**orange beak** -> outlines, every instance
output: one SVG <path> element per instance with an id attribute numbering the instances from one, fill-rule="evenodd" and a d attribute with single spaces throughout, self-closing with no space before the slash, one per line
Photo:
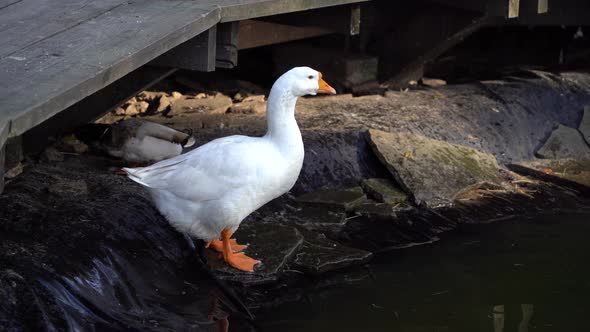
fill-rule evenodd
<path id="1" fill-rule="evenodd" d="M 323 74 L 319 73 L 319 78 L 318 85 L 319 87 L 317 91 L 318 94 L 336 94 L 336 92 L 334 88 L 332 87 L 322 79 L 322 75 Z"/>

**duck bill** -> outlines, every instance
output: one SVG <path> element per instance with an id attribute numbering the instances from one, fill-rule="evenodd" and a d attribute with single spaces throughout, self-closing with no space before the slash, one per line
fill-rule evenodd
<path id="1" fill-rule="evenodd" d="M 318 88 L 317 93 L 320 94 L 336 94 L 336 90 L 323 80 L 321 73 L 320 74 L 320 75 L 318 83 Z"/>

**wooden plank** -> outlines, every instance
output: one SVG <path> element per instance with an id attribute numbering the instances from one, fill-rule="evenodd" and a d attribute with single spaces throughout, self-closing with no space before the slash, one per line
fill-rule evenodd
<path id="1" fill-rule="evenodd" d="M 280 14 L 340 5 L 355 3 L 365 2 L 370 0 L 208 0 L 209 3 L 215 3 L 221 7 L 221 22 L 229 22 Z"/>
<path id="2" fill-rule="evenodd" d="M 58 2 L 54 0 L 22 0 L 0 10 L 0 58 L 8 56 L 28 46 L 81 23 L 111 10 L 121 5 L 126 0 L 62 0 Z"/>
<path id="3" fill-rule="evenodd" d="M 246 49 L 268 45 L 314 37 L 320 36 L 333 33 L 333 31 L 328 29 L 317 27 L 294 26 L 262 21 L 247 20 L 240 22 L 239 31 L 239 37 L 238 49 Z"/>
<path id="4" fill-rule="evenodd" d="M 160 56 L 150 63 L 152 65 L 206 72 L 210 72 L 215 70 L 216 52 L 216 35 L 217 27 L 213 26 L 212 28 L 185 42 Z"/>
<path id="5" fill-rule="evenodd" d="M 239 25 L 238 22 L 230 22 L 218 24 L 217 38 L 216 45 L 217 46 L 216 53 L 216 67 L 230 69 L 235 67 L 238 63 Z"/>
<path id="6" fill-rule="evenodd" d="M 215 25 L 219 19 L 219 9 L 206 7 L 190 1 L 138 0 L 120 6 L 111 11 L 47 38 L 15 53 L 11 56 L 0 60 L 0 102 L 3 106 L 1 117 L 12 120 L 10 135 L 18 135 L 116 80 L 165 52 Z"/>
<path id="7" fill-rule="evenodd" d="M 360 5 L 347 5 L 323 8 L 301 12 L 289 13 L 260 18 L 255 20 L 294 26 L 307 27 L 318 27 L 333 31 L 335 33 L 340 33 L 348 35 L 354 34 L 360 30 Z"/>

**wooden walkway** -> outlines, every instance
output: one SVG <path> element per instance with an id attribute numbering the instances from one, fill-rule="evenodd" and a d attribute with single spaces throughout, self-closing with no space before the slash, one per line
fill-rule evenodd
<path id="1" fill-rule="evenodd" d="M 221 23 L 331 6 L 362 2 L 366 0 L 158 0 L 0 0 L 0 149 L 8 137 L 17 136 L 110 84 L 168 51 Z"/>

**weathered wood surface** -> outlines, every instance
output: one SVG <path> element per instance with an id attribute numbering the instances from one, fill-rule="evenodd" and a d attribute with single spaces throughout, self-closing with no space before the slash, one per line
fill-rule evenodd
<path id="1" fill-rule="evenodd" d="M 56 34 L 50 35 L 0 59 L 0 104 L 2 104 L 2 117 L 10 119 L 10 136 L 18 135 L 116 80 L 172 48 L 194 37 L 217 23 L 219 19 L 219 10 L 213 7 L 198 5 L 192 1 L 141 0 L 131 3 L 125 3 L 111 10 Z"/>
<path id="2" fill-rule="evenodd" d="M 149 64 L 152 65 L 183 69 L 208 72 L 215 70 L 216 53 L 216 44 L 217 26 L 213 26 L 208 30 L 165 53 Z"/>
<path id="3" fill-rule="evenodd" d="M 365 2 L 370 0 L 209 0 L 205 2 L 218 4 L 221 9 L 221 22 L 226 22 L 235 21 L 280 14 L 340 5 Z"/>
<path id="4" fill-rule="evenodd" d="M 250 18 L 359 2 L 369 0 L 205 0 L 201 1 L 179 0 L 139 0 L 132 2 L 124 0 L 0 0 L 0 106 L 0 120 L 8 129 L 8 136 L 19 135 L 117 80 L 168 51 L 222 22 L 229 22 Z M 6 132 L 0 132 L 0 145 L 5 141 Z"/>

